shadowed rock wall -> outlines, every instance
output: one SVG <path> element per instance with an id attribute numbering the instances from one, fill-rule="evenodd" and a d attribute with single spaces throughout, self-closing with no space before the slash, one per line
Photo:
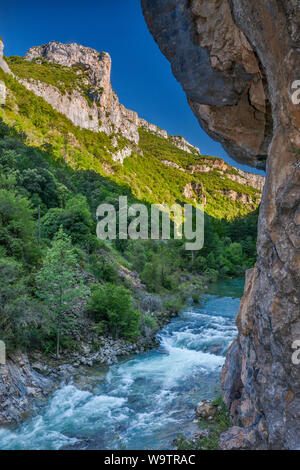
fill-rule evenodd
<path id="1" fill-rule="evenodd" d="M 258 244 L 258 260 L 255 268 L 247 273 L 245 291 L 237 321 L 239 336 L 229 351 L 222 375 L 224 398 L 230 408 L 233 427 L 221 437 L 220 446 L 224 449 L 250 448 L 255 449 L 300 449 L 300 366 L 292 363 L 293 342 L 300 339 L 300 167 L 299 163 L 300 141 L 300 106 L 292 102 L 293 82 L 300 79 L 300 0 L 142 0 L 144 15 L 150 30 L 162 51 L 171 63 L 173 72 L 185 91 L 190 105 L 201 125 L 211 137 L 221 142 L 229 154 L 238 161 L 260 168 L 266 166 L 267 177 L 260 213 Z"/>

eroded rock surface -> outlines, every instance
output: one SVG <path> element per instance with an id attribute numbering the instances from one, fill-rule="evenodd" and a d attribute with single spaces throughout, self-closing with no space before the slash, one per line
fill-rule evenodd
<path id="1" fill-rule="evenodd" d="M 0 68 L 6 73 L 10 73 L 8 74 L 13 75 L 9 67 L 5 61 L 3 57 L 4 45 L 2 40 L 0 37 Z"/>
<path id="2" fill-rule="evenodd" d="M 232 17 L 229 0 L 205 0 L 174 0 L 162 1 L 142 0 L 143 11 L 150 30 L 162 51 L 170 61 L 174 75 L 182 85 L 191 106 L 202 127 L 213 138 L 221 142 L 226 150 L 240 162 L 263 168 L 267 157 L 267 150 L 272 134 L 272 120 L 264 72 L 254 51 L 243 32 L 238 27 Z"/>
<path id="3" fill-rule="evenodd" d="M 5 365 L 0 365 L 0 425 L 8 424 L 18 422 L 33 410 L 38 400 L 42 400 L 54 387 L 53 381 L 45 377 L 33 369 L 29 362 L 28 357 L 24 354 L 16 353 L 10 357 Z"/>
<path id="4" fill-rule="evenodd" d="M 296 0 L 176 0 L 142 0 L 143 11 L 150 30 L 162 51 L 170 61 L 175 76 L 183 86 L 190 104 L 202 127 L 214 138 L 220 141 L 232 157 L 239 161 L 261 168 L 266 164 L 267 177 L 260 214 L 257 265 L 247 275 L 245 291 L 237 321 L 240 336 L 229 351 L 222 376 L 224 399 L 230 408 L 233 427 L 221 437 L 220 446 L 224 449 L 300 449 L 300 366 L 292 363 L 293 342 L 300 339 L 300 173 L 299 161 L 300 141 L 300 106 L 292 102 L 293 82 L 300 79 L 300 2 Z"/>
<path id="5" fill-rule="evenodd" d="M 48 102 L 52 107 L 66 116 L 77 126 L 97 132 L 104 132 L 109 135 L 119 133 L 135 145 L 139 144 L 139 128 L 143 128 L 150 132 L 166 139 L 170 138 L 175 145 L 189 153 L 200 153 L 199 149 L 191 145 L 182 136 L 169 136 L 167 132 L 139 117 L 135 111 L 129 110 L 120 103 L 117 95 L 111 87 L 111 71 L 112 63 L 110 55 L 105 52 L 99 52 L 93 49 L 75 43 L 65 44 L 53 41 L 45 45 L 30 48 L 25 57 L 29 61 L 35 61 L 39 62 L 43 60 L 66 67 L 72 67 L 77 70 L 77 74 L 82 77 L 82 81 L 87 91 L 87 97 L 80 88 L 64 94 L 56 87 L 44 82 L 38 81 L 32 78 L 20 79 L 21 84 Z M 121 162 L 132 154 L 132 149 L 128 148 L 124 151 L 117 151 L 112 160 Z"/>

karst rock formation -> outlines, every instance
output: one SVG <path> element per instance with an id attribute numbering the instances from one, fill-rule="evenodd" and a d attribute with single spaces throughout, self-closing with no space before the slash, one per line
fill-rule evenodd
<path id="1" fill-rule="evenodd" d="M 221 436 L 220 449 L 300 449 L 300 366 L 292 359 L 294 342 L 300 339 L 300 106 L 299 102 L 300 58 L 300 0 L 142 0 L 143 12 L 150 31 L 164 54 L 171 63 L 173 73 L 185 91 L 190 105 L 200 124 L 210 136 L 219 141 L 234 159 L 257 168 L 266 168 L 267 177 L 260 212 L 258 242 L 258 259 L 254 269 L 247 272 L 245 291 L 237 320 L 239 335 L 228 353 L 222 376 L 223 395 L 231 413 L 232 427 Z"/>

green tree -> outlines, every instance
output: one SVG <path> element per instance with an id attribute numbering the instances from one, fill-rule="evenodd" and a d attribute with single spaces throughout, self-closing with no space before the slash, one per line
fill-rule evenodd
<path id="1" fill-rule="evenodd" d="M 0 189 L 0 245 L 2 245 L 5 250 L 7 255 L 29 263 L 32 262 L 37 255 L 37 250 L 34 235 L 36 224 L 33 218 L 34 213 L 31 207 L 29 200 L 15 193 L 16 192 L 5 189 Z"/>
<path id="2" fill-rule="evenodd" d="M 41 200 L 49 207 L 56 207 L 58 204 L 55 181 L 53 175 L 47 170 L 43 168 L 36 168 L 32 169 L 30 168 L 25 170 L 24 170 L 20 176 L 20 184 L 32 195 L 36 194 L 40 196 Z"/>
<path id="3" fill-rule="evenodd" d="M 140 320 L 140 313 L 132 309 L 132 301 L 130 291 L 122 286 L 118 286 L 110 283 L 104 285 L 100 285 L 96 287 L 88 303 L 88 312 L 93 319 L 100 323 L 101 321 L 106 326 L 111 334 L 116 338 L 122 336 L 129 339 L 134 339 L 139 332 Z"/>
<path id="4" fill-rule="evenodd" d="M 60 342 L 62 335 L 66 333 L 73 325 L 72 317 L 68 315 L 74 305 L 81 300 L 86 298 L 89 293 L 89 289 L 83 285 L 83 276 L 77 266 L 77 257 L 70 238 L 64 233 L 61 227 L 54 239 L 51 246 L 48 250 L 44 259 L 42 268 L 36 278 L 38 289 L 38 295 L 44 302 L 51 313 L 50 318 L 50 326 L 56 335 L 56 357 L 59 358 L 60 352 Z"/>
<path id="5" fill-rule="evenodd" d="M 90 247 L 93 251 L 98 246 L 96 236 L 94 236 L 96 229 L 85 197 L 81 195 L 77 195 L 67 201 L 65 209 L 59 208 L 50 209 L 42 219 L 41 229 L 42 227 L 42 236 L 52 240 L 55 233 L 57 233 L 58 228 L 62 225 L 64 230 L 71 238 L 73 243 L 79 245 L 84 248 Z"/>
<path id="6" fill-rule="evenodd" d="M 52 208 L 42 217 L 41 222 L 41 231 L 42 237 L 51 240 L 58 231 L 60 227 L 62 224 L 62 218 L 64 211 L 62 208 Z"/>
<path id="7" fill-rule="evenodd" d="M 152 292 L 160 292 L 161 288 L 160 278 L 159 267 L 156 263 L 151 262 L 147 262 L 149 263 L 146 263 L 145 267 L 141 275 L 141 279 L 144 284 L 146 285 L 148 290 Z"/>
<path id="8" fill-rule="evenodd" d="M 114 259 L 106 255 L 102 254 L 100 256 L 95 255 L 91 255 L 90 260 L 90 269 L 98 281 L 106 282 L 115 283 L 118 277 L 118 273 L 117 266 L 114 261 Z"/>
<path id="9" fill-rule="evenodd" d="M 150 262 L 146 263 L 143 271 L 141 274 L 141 279 L 150 291 L 158 293 L 163 292 L 164 289 L 171 290 L 175 287 L 178 281 L 177 278 L 178 260 L 176 251 L 172 247 L 169 249 L 169 244 L 160 244 L 156 243 L 156 245 L 160 245 L 158 253 L 152 253 Z"/>
<path id="10" fill-rule="evenodd" d="M 30 346 L 32 331 L 40 327 L 41 321 L 41 306 L 34 302 L 30 294 L 22 265 L 12 258 L 0 258 L 0 329 L 1 335 L 0 339 L 5 341 L 7 349 L 9 352 L 18 347 L 23 347 Z"/>
<path id="11" fill-rule="evenodd" d="M 133 269 L 140 273 L 144 270 L 145 265 L 147 261 L 147 258 L 145 250 L 146 245 L 144 241 L 138 240 L 134 240 L 136 241 L 131 241 L 128 243 L 128 247 L 125 254 L 126 257 L 132 265 Z"/>

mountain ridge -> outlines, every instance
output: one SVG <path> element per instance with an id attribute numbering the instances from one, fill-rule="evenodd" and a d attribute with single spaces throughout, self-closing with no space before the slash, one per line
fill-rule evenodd
<path id="1" fill-rule="evenodd" d="M 225 216 L 232 217 L 255 209 L 260 202 L 264 177 L 235 169 L 218 157 L 202 156 L 199 149 L 191 145 L 182 136 L 170 136 L 163 130 L 139 117 L 134 111 L 127 110 L 119 101 L 117 95 L 113 90 L 110 82 L 111 60 L 109 55 L 74 43 L 65 45 L 61 43 L 52 42 L 46 45 L 30 48 L 25 58 L 14 56 L 6 59 L 12 75 L 21 86 L 51 106 L 59 115 L 48 118 L 54 113 L 49 110 L 37 111 L 45 106 L 30 97 L 26 98 L 24 91 L 11 84 L 15 91 L 9 94 L 9 105 L 6 110 L 6 119 L 10 116 L 8 124 L 13 124 L 18 118 L 20 108 L 18 103 L 18 99 L 25 103 L 26 111 L 21 123 L 22 130 L 34 145 L 51 145 L 55 150 L 55 154 L 66 160 L 71 166 L 86 169 L 92 169 L 118 183 L 127 183 L 133 190 L 136 197 L 144 199 L 151 203 L 161 202 L 172 203 L 178 200 L 189 202 L 206 202 L 206 211 L 214 216 L 221 217 Z M 189 188 L 202 186 L 201 194 L 191 192 Z M 61 119 L 62 114 L 76 127 L 70 126 L 66 121 Z M 36 121 L 35 130 L 31 125 Z M 171 186 L 171 180 L 177 182 Z M 157 176 L 161 180 L 156 182 Z"/>
<path id="2" fill-rule="evenodd" d="M 29 49 L 25 56 L 25 60 L 38 63 L 42 60 L 65 67 L 83 67 L 84 70 L 76 70 L 77 74 L 85 75 L 83 79 L 89 87 L 87 101 L 89 108 L 88 116 L 83 119 L 78 119 L 78 113 L 68 112 L 67 106 L 72 107 L 73 93 L 67 95 L 70 103 L 63 107 L 51 100 L 51 93 L 49 89 L 44 92 L 34 85 L 32 79 L 30 84 L 26 79 L 23 83 L 26 87 L 45 99 L 56 109 L 69 117 L 75 125 L 96 131 L 103 131 L 109 135 L 116 131 L 120 132 L 123 136 L 137 145 L 139 141 L 138 127 L 141 127 L 164 138 L 172 137 L 174 145 L 189 153 L 200 152 L 198 148 L 192 145 L 180 136 L 170 136 L 166 131 L 138 116 L 137 112 L 128 109 L 120 103 L 117 95 L 111 87 L 111 73 L 112 61 L 110 55 L 106 52 L 99 52 L 94 49 L 74 43 L 66 44 L 53 41 L 43 46 L 35 46 Z M 87 106 L 81 102 L 80 106 L 84 110 Z"/>

